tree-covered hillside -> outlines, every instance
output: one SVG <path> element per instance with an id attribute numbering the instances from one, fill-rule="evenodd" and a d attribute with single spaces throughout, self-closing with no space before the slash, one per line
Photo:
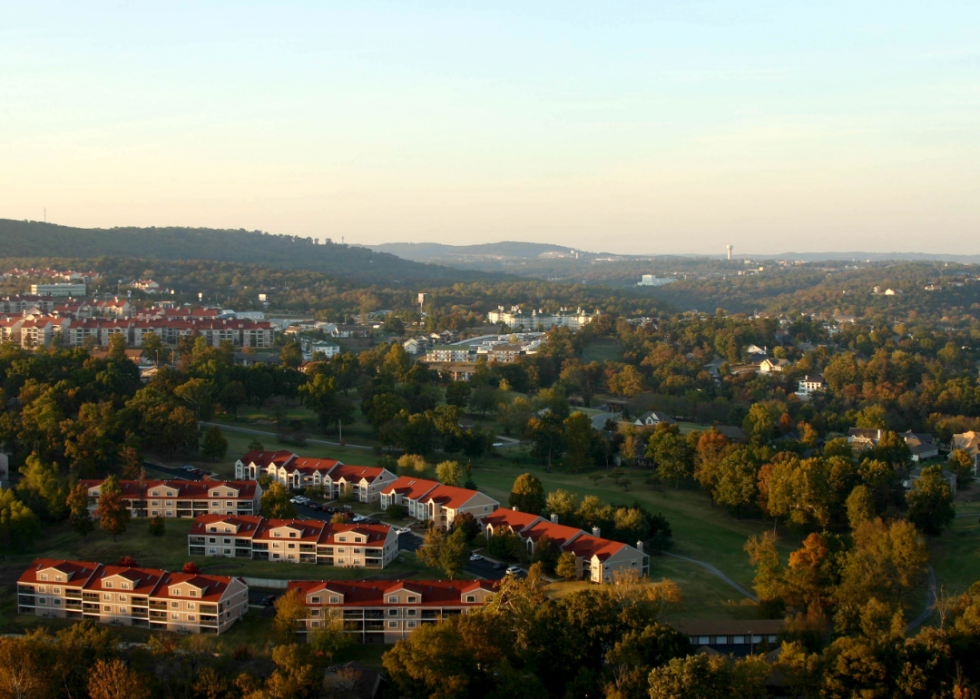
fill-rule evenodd
<path id="1" fill-rule="evenodd" d="M 5 257 L 39 257 L 56 253 L 61 257 L 89 258 L 107 256 L 163 260 L 207 260 L 253 264 L 289 269 L 303 269 L 359 281 L 392 283 L 434 280 L 449 282 L 491 279 L 490 275 L 409 261 L 390 254 L 375 252 L 367 248 L 332 243 L 317 244 L 309 238 L 272 234 L 256 231 L 197 228 L 140 228 L 84 229 L 37 222 L 0 219 L 0 247 Z"/>

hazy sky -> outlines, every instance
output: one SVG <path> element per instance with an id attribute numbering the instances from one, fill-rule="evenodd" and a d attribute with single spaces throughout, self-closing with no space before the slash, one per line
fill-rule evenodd
<path id="1" fill-rule="evenodd" d="M 980 253 L 980 2 L 904 0 L 835 2 L 648 0 L 644 2 L 411 2 L 57 2 L 0 0 L 0 217 L 42 219 L 75 226 L 182 225 L 255 229 L 363 243 L 398 241 L 468 243 L 523 239 L 620 252 L 721 252 L 728 242 L 739 252 L 850 250 Z"/>

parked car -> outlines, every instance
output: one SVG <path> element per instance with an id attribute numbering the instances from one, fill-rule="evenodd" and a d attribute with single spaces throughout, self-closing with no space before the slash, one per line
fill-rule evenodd
<path id="1" fill-rule="evenodd" d="M 402 527 L 395 527 L 394 530 L 396 536 L 400 536 L 404 534 L 408 534 L 410 533 L 410 529 Z"/>
<path id="2" fill-rule="evenodd" d="M 470 560 L 471 562 L 475 562 L 484 560 L 483 556 L 475 553 L 470 556 Z"/>
<path id="3" fill-rule="evenodd" d="M 375 525 L 381 523 L 377 519 L 370 517 L 364 517 L 361 522 L 361 523 L 371 525 Z"/>
<path id="4" fill-rule="evenodd" d="M 181 467 L 183 471 L 189 472 L 193 472 L 195 469 L 195 467 L 191 465 L 187 464 L 186 464 Z"/>
<path id="5" fill-rule="evenodd" d="M 507 568 L 506 572 L 508 575 L 519 576 L 524 574 L 523 569 L 516 565 L 512 565 Z"/>
<path id="6" fill-rule="evenodd" d="M 507 567 L 505 563 L 500 562 L 496 562 L 493 566 L 494 571 L 495 570 L 503 570 Z"/>
<path id="7" fill-rule="evenodd" d="M 299 499 L 295 497 L 294 497 L 290 499 L 290 503 L 295 504 L 301 504 Z"/>
<path id="8" fill-rule="evenodd" d="M 268 595 L 261 600 L 260 604 L 265 607 L 269 607 L 273 605 L 275 601 L 276 597 L 275 595 Z"/>

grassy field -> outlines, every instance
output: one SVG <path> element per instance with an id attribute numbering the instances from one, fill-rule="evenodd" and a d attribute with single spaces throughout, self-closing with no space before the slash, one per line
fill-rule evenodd
<path id="1" fill-rule="evenodd" d="M 931 542 L 931 563 L 935 571 L 937 583 L 949 593 L 956 595 L 962 594 L 974 583 L 980 581 L 980 507 L 977 503 L 963 504 L 957 503 L 957 514 L 970 514 L 970 517 L 957 517 L 950 529 Z"/>
<path id="2" fill-rule="evenodd" d="M 608 339 L 598 339 L 585 346 L 582 353 L 581 361 L 586 364 L 596 361 L 600 362 L 609 361 L 619 361 L 621 357 L 621 348 L 619 344 L 616 340 Z"/>

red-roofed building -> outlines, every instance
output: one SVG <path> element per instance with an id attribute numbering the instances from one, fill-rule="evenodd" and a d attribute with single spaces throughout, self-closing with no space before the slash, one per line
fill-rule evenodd
<path id="1" fill-rule="evenodd" d="M 345 567 L 382 569 L 396 559 L 398 552 L 397 536 L 389 525 L 333 524 L 319 520 L 272 520 L 257 516 L 248 517 L 213 515 L 202 515 L 197 518 L 188 537 L 189 555 L 196 556 L 234 557 L 256 560 L 304 563 Z"/>
<path id="2" fill-rule="evenodd" d="M 448 529 L 455 517 L 468 512 L 478 519 L 488 515 L 499 507 L 499 502 L 478 491 L 444 485 L 436 481 L 403 476 L 396 480 L 381 491 L 381 506 L 384 511 L 392 505 L 400 505 L 406 508 L 410 516 L 421 521 L 431 521 L 440 528 Z"/>
<path id="3" fill-rule="evenodd" d="M 417 628 L 426 624 L 434 624 L 484 605 L 496 589 L 498 583 L 494 581 L 327 581 L 289 581 L 288 590 L 301 594 L 307 606 L 308 615 L 300 632 L 311 632 L 326 627 L 335 619 L 343 620 L 344 631 L 357 637 L 363 643 L 393 643 L 406 637 Z"/>
<path id="4" fill-rule="evenodd" d="M 252 515 L 260 512 L 262 488 L 256 481 L 213 481 L 151 480 L 143 481 L 122 479 L 119 483 L 123 498 L 129 506 L 132 517 L 192 518 L 202 514 Z M 82 480 L 88 490 L 91 511 L 95 514 L 97 501 L 103 480 Z"/>
<path id="5" fill-rule="evenodd" d="M 552 514 L 550 519 L 501 507 L 489 516 L 480 519 L 487 539 L 499 532 L 508 530 L 518 535 L 525 544 L 529 556 L 533 555 L 537 546 L 544 537 L 550 538 L 561 550 L 573 553 L 576 558 L 579 579 L 585 579 L 598 583 L 609 582 L 616 571 L 635 570 L 644 576 L 649 575 L 649 556 L 644 553 L 642 542 L 638 542 L 636 547 L 599 537 L 599 529 L 594 529 L 591 535 L 577 528 L 559 524 L 557 515 Z"/>
<path id="6" fill-rule="evenodd" d="M 345 493 L 353 494 L 358 501 L 367 503 L 380 501 L 380 492 L 389 484 L 396 480 L 396 475 L 384 468 L 347 465 L 333 459 L 321 458 L 304 458 L 287 451 L 268 452 L 250 451 L 236 462 L 236 477 L 245 480 L 253 480 L 265 475 L 292 490 L 302 490 L 309 487 L 320 489 L 327 497 L 335 498 Z"/>
<path id="7" fill-rule="evenodd" d="M 246 613 L 248 606 L 248 587 L 241 578 L 195 574 L 173 573 L 161 570 L 119 566 L 109 566 L 98 563 L 37 558 L 18 580 L 18 613 L 55 618 L 90 619 L 102 623 L 184 632 L 221 634 Z"/>

